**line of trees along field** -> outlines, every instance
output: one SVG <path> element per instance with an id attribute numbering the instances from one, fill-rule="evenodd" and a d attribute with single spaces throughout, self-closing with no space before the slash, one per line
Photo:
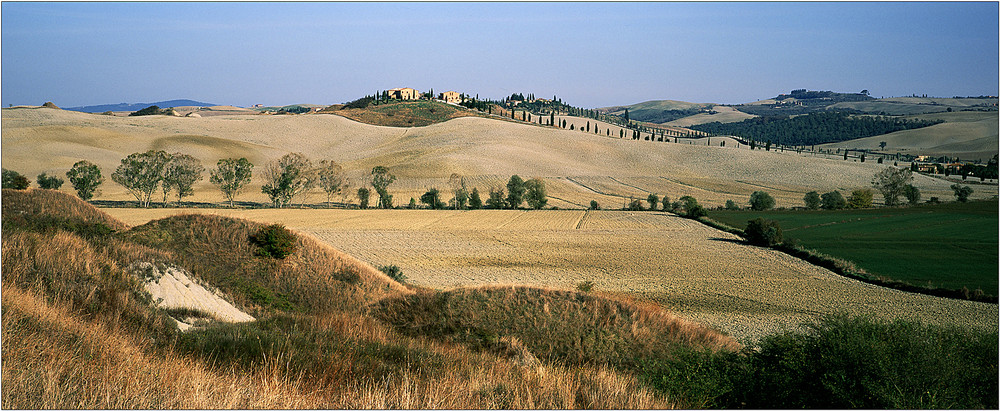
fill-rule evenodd
<path id="1" fill-rule="evenodd" d="M 376 206 L 385 209 L 394 208 L 393 197 L 388 188 L 397 179 L 386 166 L 375 166 L 355 192 L 350 191 L 352 182 L 344 175 L 342 166 L 331 160 L 323 160 L 314 166 L 311 160 L 301 153 L 290 153 L 269 163 L 263 168 L 261 192 L 269 197 L 272 207 L 283 208 L 312 189 L 319 188 L 325 193 L 327 206 L 331 205 L 335 196 L 340 195 L 342 203 L 347 204 L 347 198 L 352 194 L 356 194 L 360 208 L 367 208 L 373 191 L 378 196 Z M 155 194 L 162 191 L 162 204 L 166 205 L 171 192 L 176 193 L 177 203 L 194 194 L 193 187 L 196 182 L 202 180 L 205 169 L 198 160 L 187 154 L 151 150 L 127 156 L 111 175 L 112 181 L 126 188 L 141 207 L 149 207 Z M 451 175 L 449 182 L 454 196 L 446 206 L 456 209 L 517 209 L 526 203 L 531 209 L 543 209 L 547 204 L 547 194 L 544 181 L 536 177 L 526 181 L 517 175 L 512 176 L 505 187 L 490 188 L 489 198 L 484 204 L 477 187 L 469 191 L 464 177 L 456 173 Z M 243 192 L 252 179 L 254 164 L 245 158 L 228 158 L 218 160 L 216 168 L 209 170 L 210 182 L 218 188 L 232 208 L 236 197 Z M 100 167 L 88 161 L 80 160 L 66 174 L 80 198 L 90 201 L 104 180 Z M 2 169 L 2 187 L 22 190 L 29 188 L 30 180 L 13 170 Z M 421 197 L 421 202 L 433 209 L 446 208 L 437 188 L 432 188 Z M 63 183 L 61 178 L 43 173 L 36 179 L 40 188 L 58 190 Z M 416 200 L 411 198 L 408 208 L 416 208 Z"/>
<path id="2" fill-rule="evenodd" d="M 758 117 L 734 123 L 723 123 L 715 122 L 692 126 L 690 128 L 714 135 L 732 135 L 760 142 L 766 141 L 786 145 L 802 146 L 837 142 L 886 134 L 898 131 L 920 128 L 942 123 L 944 121 L 909 120 L 879 116 L 867 116 L 853 115 L 842 112 L 821 112 L 797 116 L 778 116 Z"/>

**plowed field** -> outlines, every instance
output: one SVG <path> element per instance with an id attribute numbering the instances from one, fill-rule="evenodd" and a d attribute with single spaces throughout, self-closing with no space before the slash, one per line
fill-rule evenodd
<path id="1" fill-rule="evenodd" d="M 523 284 L 571 289 L 581 281 L 594 281 L 596 290 L 655 301 L 686 318 L 710 324 L 737 337 L 755 338 L 778 331 L 795 328 L 799 323 L 825 313 L 844 312 L 890 318 L 917 318 L 925 322 L 992 328 L 998 327 L 997 305 L 954 300 L 902 292 L 853 281 L 775 251 L 745 245 L 730 235 L 668 213 L 576 210 L 555 211 L 303 210 L 159 210 L 109 209 L 104 210 L 131 225 L 179 212 L 212 212 L 266 222 L 278 222 L 316 236 L 349 254 L 374 265 L 398 265 L 412 284 L 440 289 L 487 284 Z"/>

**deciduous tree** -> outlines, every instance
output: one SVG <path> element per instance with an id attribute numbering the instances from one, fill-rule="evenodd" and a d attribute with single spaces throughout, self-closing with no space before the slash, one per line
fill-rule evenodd
<path id="1" fill-rule="evenodd" d="M 384 166 L 375 166 L 371 172 L 371 183 L 379 197 L 379 208 L 388 209 L 392 208 L 392 195 L 387 192 L 387 187 L 396 180 L 395 176 L 389 172 L 388 168 Z"/>
<path id="2" fill-rule="evenodd" d="M 193 184 L 202 179 L 205 168 L 201 164 L 199 160 L 187 154 L 175 153 L 171 157 L 164 170 L 164 175 L 162 185 L 164 188 L 164 204 L 166 201 L 166 194 L 171 189 L 176 190 L 179 203 L 183 197 L 193 195 Z"/>
<path id="3" fill-rule="evenodd" d="M 904 194 L 904 187 L 910 183 L 913 179 L 912 172 L 907 169 L 903 169 L 892 167 L 886 167 L 875 174 L 872 180 L 872 186 L 882 194 L 886 206 L 894 206 L 899 204 L 899 197 Z"/>
<path id="4" fill-rule="evenodd" d="M 265 183 L 260 190 L 269 197 L 275 207 L 282 207 L 289 204 L 294 197 L 312 188 L 316 182 L 316 175 L 309 159 L 300 153 L 288 153 L 277 161 L 268 164 L 264 171 Z"/>
<path id="5" fill-rule="evenodd" d="M 150 150 L 143 153 L 134 153 L 121 160 L 121 164 L 112 175 L 112 180 L 126 188 L 143 207 L 148 207 L 153 193 L 160 184 L 163 178 L 163 172 L 170 158 L 169 154 L 163 151 Z"/>
<path id="6" fill-rule="evenodd" d="M 332 201 L 333 196 L 340 192 L 344 184 L 345 180 L 342 166 L 331 160 L 322 160 L 317 170 L 317 175 L 320 188 L 326 193 L 328 206 Z"/>
<path id="7" fill-rule="evenodd" d="M 508 195 L 507 193 L 506 206 L 512 209 L 517 209 L 523 201 L 525 190 L 524 180 L 523 180 L 517 175 L 513 175 L 508 182 L 506 187 Z"/>
<path id="8" fill-rule="evenodd" d="M 538 210 L 544 207 L 547 203 L 547 195 L 544 181 L 538 178 L 533 178 L 524 183 L 525 191 L 525 200 L 531 208 Z"/>
<path id="9" fill-rule="evenodd" d="M 247 158 L 228 158 L 219 160 L 215 169 L 210 170 L 210 182 L 218 187 L 228 201 L 229 201 L 230 207 L 234 207 L 234 197 L 251 181 L 253 165 Z"/>
<path id="10" fill-rule="evenodd" d="M 81 199 L 88 201 L 95 195 L 98 186 L 103 183 L 104 179 L 98 166 L 86 160 L 81 160 L 74 164 L 72 168 L 65 174 Z"/>

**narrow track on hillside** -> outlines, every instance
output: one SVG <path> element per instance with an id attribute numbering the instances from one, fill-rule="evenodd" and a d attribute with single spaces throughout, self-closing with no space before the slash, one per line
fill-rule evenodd
<path id="1" fill-rule="evenodd" d="M 799 191 L 785 189 L 777 188 L 749 182 L 741 180 L 735 180 L 736 182 L 752 186 L 770 189 L 770 190 L 774 190 L 783 192 L 792 193 L 799 193 Z"/>
<path id="2" fill-rule="evenodd" d="M 651 193 L 651 192 L 647 190 L 637 186 L 626 183 L 623 182 L 613 177 L 609 176 L 608 177 L 608 178 L 624 186 L 631 187 L 636 189 L 647 193 Z"/>
<path id="3" fill-rule="evenodd" d="M 575 180 L 571 177 L 564 178 L 569 181 L 595 193 L 607 196 L 623 198 L 623 199 L 628 197 L 618 194 L 608 193 L 595 189 Z"/>

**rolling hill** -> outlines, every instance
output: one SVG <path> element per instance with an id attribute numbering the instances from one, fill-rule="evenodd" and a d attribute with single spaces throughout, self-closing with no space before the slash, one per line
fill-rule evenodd
<path id="1" fill-rule="evenodd" d="M 617 138 L 615 126 L 601 123 L 601 135 L 486 118 L 464 117 L 424 127 L 399 128 L 362 124 L 340 116 L 319 114 L 294 116 L 217 116 L 202 118 L 151 116 L 136 118 L 104 116 L 43 108 L 39 109 L 3 109 L 3 166 L 31 177 L 44 173 L 63 175 L 75 162 L 85 158 L 99 165 L 107 177 L 118 166 L 121 159 L 131 153 L 155 149 L 193 154 L 209 169 L 221 158 L 244 156 L 260 168 L 288 152 L 302 152 L 315 161 L 329 159 L 342 163 L 354 189 L 374 165 L 385 165 L 400 178 L 391 188 L 397 195 L 397 204 L 418 197 L 431 187 L 445 188 L 452 172 L 477 179 L 480 192 L 485 194 L 492 185 L 503 185 L 512 174 L 544 178 L 553 204 L 561 208 L 585 208 L 590 200 L 619 205 L 630 198 L 644 198 L 650 193 L 676 198 L 690 194 L 709 206 L 721 205 L 729 198 L 742 202 L 754 191 L 766 189 L 776 197 L 779 206 L 799 206 L 806 191 L 850 190 L 869 186 L 872 175 L 884 165 L 789 152 L 750 150 L 731 141 L 721 148 L 722 138 L 660 142 Z M 915 183 L 927 196 L 950 197 L 949 183 L 928 177 L 918 177 Z M 217 202 L 222 196 L 207 180 L 196 183 L 193 201 Z M 99 199 L 129 200 L 125 189 L 109 181 L 102 186 Z M 268 202 L 260 190 L 261 180 L 254 179 L 242 200 Z M 979 188 L 973 197 L 981 198 L 996 195 L 996 186 Z M 603 133 L 612 126 L 611 138 Z M 587 119 L 576 119 L 579 127 Z"/>

